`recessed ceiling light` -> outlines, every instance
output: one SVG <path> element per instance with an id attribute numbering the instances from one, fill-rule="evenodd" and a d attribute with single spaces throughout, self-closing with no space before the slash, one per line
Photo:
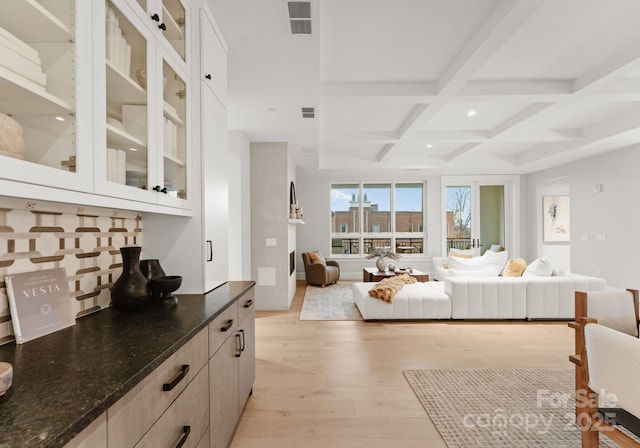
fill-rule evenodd
<path id="1" fill-rule="evenodd" d="M 468 117 L 472 117 L 476 115 L 476 111 L 472 109 L 470 109 L 469 111 L 468 109 L 467 115 Z"/>
<path id="2" fill-rule="evenodd" d="M 59 121 L 64 122 L 65 120 L 65 118 L 61 116 L 56 116 L 55 119 Z"/>
<path id="3" fill-rule="evenodd" d="M 427 144 L 426 146 L 427 148 L 431 148 L 434 146 L 431 144 Z"/>
<path id="4" fill-rule="evenodd" d="M 130 151 L 134 151 L 134 152 L 138 150 L 137 148 L 130 147 L 129 149 Z"/>

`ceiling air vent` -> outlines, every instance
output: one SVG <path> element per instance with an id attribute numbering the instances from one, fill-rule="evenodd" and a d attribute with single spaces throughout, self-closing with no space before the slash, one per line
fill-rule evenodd
<path id="1" fill-rule="evenodd" d="M 311 34 L 311 1 L 288 1 L 288 9 L 290 25 L 292 34 Z"/>
<path id="2" fill-rule="evenodd" d="M 315 108 L 311 107 L 303 107 L 301 108 L 302 112 L 302 117 L 305 118 L 315 118 Z"/>

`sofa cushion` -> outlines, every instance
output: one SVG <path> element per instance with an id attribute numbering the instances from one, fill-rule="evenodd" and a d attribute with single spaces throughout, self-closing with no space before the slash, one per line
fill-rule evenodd
<path id="1" fill-rule="evenodd" d="M 485 266 L 495 268 L 498 272 L 497 276 L 502 272 L 509 259 L 508 252 L 504 251 L 496 252 L 490 251 L 492 250 L 487 250 L 482 257 L 485 261 Z"/>
<path id="2" fill-rule="evenodd" d="M 449 277 L 495 277 L 499 275 L 499 272 L 493 267 L 487 267 L 479 269 L 472 269 L 460 270 L 450 269 L 448 273 Z"/>
<path id="3" fill-rule="evenodd" d="M 545 257 L 542 257 L 535 260 L 530 264 L 528 265 L 523 274 L 523 276 L 551 276 L 553 273 L 553 267 L 552 267 L 549 259 Z"/>
<path id="4" fill-rule="evenodd" d="M 451 301 L 449 297 L 444 291 L 444 282 L 420 282 L 405 285 L 395 296 L 392 303 L 386 302 L 369 296 L 368 291 L 375 284 L 355 282 L 353 286 L 353 293 L 354 301 L 363 318 L 367 320 L 422 319 L 451 319 Z"/>
<path id="5" fill-rule="evenodd" d="M 445 269 L 449 269 L 450 267 L 449 263 L 453 257 L 462 258 L 473 258 L 474 256 L 474 251 L 473 249 L 461 250 L 460 249 L 454 250 L 452 249 L 449 253 L 448 257 L 443 266 Z"/>
<path id="6" fill-rule="evenodd" d="M 482 269 L 488 266 L 485 265 L 486 260 L 482 257 L 476 257 L 468 258 L 452 257 L 449 261 L 449 269 L 458 270 L 463 270 Z"/>
<path id="7" fill-rule="evenodd" d="M 503 271 L 503 276 L 508 277 L 520 277 L 524 272 L 527 266 L 526 262 L 523 258 L 519 258 L 513 259 L 512 257 L 507 263 Z"/>

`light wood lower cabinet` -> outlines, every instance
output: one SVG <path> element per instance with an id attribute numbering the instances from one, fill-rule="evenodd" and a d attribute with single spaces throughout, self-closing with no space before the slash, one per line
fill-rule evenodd
<path id="1" fill-rule="evenodd" d="M 206 329 L 195 336 L 111 407 L 107 411 L 108 444 L 109 448 L 127 448 L 134 447 L 151 427 L 184 390 L 198 373 L 206 365 L 208 349 L 208 333 Z"/>
<path id="2" fill-rule="evenodd" d="M 254 292 L 251 288 L 194 337 L 165 361 L 96 420 L 67 444 L 64 448 L 159 448 L 180 446 L 184 448 L 225 448 L 229 446 L 247 400 L 251 393 L 255 377 L 255 323 Z"/>
<path id="3" fill-rule="evenodd" d="M 194 379 L 160 418 L 156 422 L 136 446 L 136 448 L 172 448 L 179 446 L 184 448 L 197 447 L 199 441 L 209 424 L 208 369 L 203 368 Z"/>
<path id="4" fill-rule="evenodd" d="M 107 414 L 105 412 L 69 442 L 65 446 L 64 448 L 107 448 Z"/>
<path id="5" fill-rule="evenodd" d="M 224 343 L 213 355 L 209 361 L 210 403 L 210 448 L 225 448 L 229 446 L 247 400 L 252 390 L 255 377 L 255 319 L 254 292 L 252 288 L 237 301 L 237 314 L 240 321 L 235 330 L 228 335 Z M 209 326 L 210 331 L 220 332 L 219 326 Z"/>

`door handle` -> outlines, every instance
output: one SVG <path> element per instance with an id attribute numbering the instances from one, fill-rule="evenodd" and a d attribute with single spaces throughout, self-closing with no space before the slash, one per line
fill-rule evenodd
<path id="1" fill-rule="evenodd" d="M 212 240 L 206 240 L 208 246 L 209 254 L 206 261 L 209 262 L 213 261 L 213 251 Z"/>
<path id="2" fill-rule="evenodd" d="M 240 350 L 242 353 L 245 349 L 245 333 L 244 329 L 240 329 L 241 337 L 241 346 Z"/>

